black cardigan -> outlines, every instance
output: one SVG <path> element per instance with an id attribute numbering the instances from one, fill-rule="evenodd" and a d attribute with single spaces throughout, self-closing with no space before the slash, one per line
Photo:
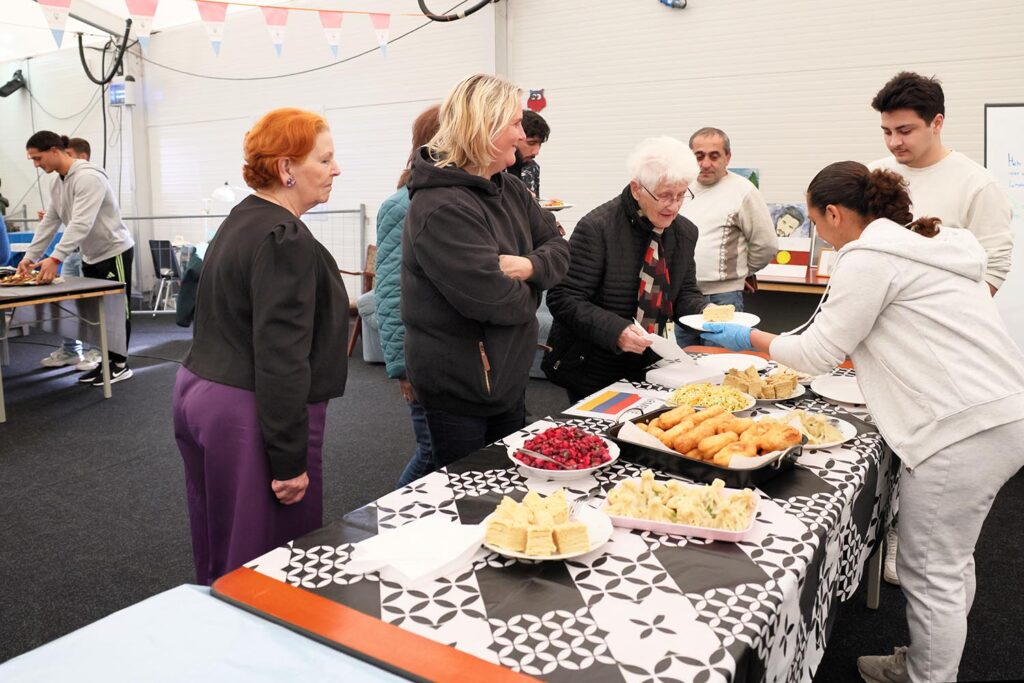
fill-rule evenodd
<path id="1" fill-rule="evenodd" d="M 554 319 L 548 343 L 552 350 L 546 354 L 543 367 L 551 380 L 579 394 L 589 393 L 619 379 L 643 380 L 645 369 L 659 358 L 649 350 L 643 354 L 623 353 L 617 346 L 618 337 L 636 316 L 640 273 L 644 254 L 651 241 L 653 226 L 638 213 L 639 208 L 627 187 L 621 195 L 594 209 L 578 222 L 570 238 L 570 268 L 563 282 L 548 292 L 547 303 Z M 670 278 L 669 292 L 675 317 L 698 312 L 704 307 L 704 299 L 696 283 L 694 253 L 699 229 L 687 219 L 679 215 L 662 235 L 662 257 L 667 262 Z"/>
<path id="2" fill-rule="evenodd" d="M 305 472 L 309 421 L 306 405 L 343 395 L 347 376 L 346 340 L 348 331 L 349 300 L 334 257 L 313 236 L 303 222 L 284 208 L 252 195 L 238 204 L 220 226 L 204 260 L 197 295 L 193 346 L 183 365 L 195 374 L 207 380 L 255 392 L 258 416 L 273 478 L 285 481 Z"/>

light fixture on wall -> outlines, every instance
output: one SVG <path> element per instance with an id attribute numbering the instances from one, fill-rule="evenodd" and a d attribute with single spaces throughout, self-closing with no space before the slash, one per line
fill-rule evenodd
<path id="1" fill-rule="evenodd" d="M 9 81 L 0 88 L 0 97 L 7 97 L 21 88 L 26 87 L 26 82 L 22 74 L 21 70 L 16 70 Z"/>
<path id="2" fill-rule="evenodd" d="M 239 196 L 245 196 L 251 192 L 246 188 L 231 186 L 226 180 L 224 183 L 213 190 L 210 195 L 212 199 L 223 202 L 232 203 L 236 201 Z"/>

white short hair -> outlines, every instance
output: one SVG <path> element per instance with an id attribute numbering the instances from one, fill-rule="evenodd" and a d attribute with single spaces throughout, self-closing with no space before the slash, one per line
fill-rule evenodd
<path id="1" fill-rule="evenodd" d="M 673 183 L 685 182 L 689 185 L 693 183 L 700 171 L 693 153 L 686 144 L 679 140 L 668 136 L 648 138 L 639 143 L 630 154 L 627 161 L 627 170 L 631 178 L 651 189 L 662 182 Z"/>

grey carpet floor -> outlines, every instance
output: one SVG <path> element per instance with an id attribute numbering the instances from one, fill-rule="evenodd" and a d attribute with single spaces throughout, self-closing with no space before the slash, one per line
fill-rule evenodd
<path id="1" fill-rule="evenodd" d="M 170 400 L 177 363 L 187 352 L 191 331 L 176 327 L 170 317 L 135 317 L 131 361 L 136 377 L 114 386 L 114 398 L 104 401 L 101 390 L 75 384 L 76 370 L 40 368 L 37 361 L 52 350 L 57 338 L 39 335 L 11 341 L 11 365 L 3 370 L 9 422 L 0 426 L 0 647 L 1 662 L 166 589 L 194 581 L 181 462 L 173 441 Z M 382 366 L 369 364 L 353 357 L 346 396 L 330 403 L 325 440 L 325 520 L 335 519 L 391 490 L 414 446 L 406 409 L 394 382 L 386 380 Z M 998 497 L 977 548 L 978 589 L 960 680 L 1008 680 L 1024 678 L 1024 652 L 1011 645 L 1024 630 L 1022 583 L 1024 572 L 1020 518 L 1024 518 L 1024 475 L 1018 474 Z M 879 611 L 866 609 L 863 585 L 855 597 L 840 607 L 833 634 L 815 680 L 821 682 L 857 680 L 854 662 L 857 655 L 887 652 L 907 639 L 901 590 L 885 584 Z M 568 405 L 563 392 L 546 381 L 530 380 L 527 410 L 534 417 L 555 413 Z"/>

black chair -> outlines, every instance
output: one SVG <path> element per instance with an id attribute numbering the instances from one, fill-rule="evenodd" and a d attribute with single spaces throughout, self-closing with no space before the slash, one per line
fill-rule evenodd
<path id="1" fill-rule="evenodd" d="M 169 240 L 149 240 L 149 244 L 156 276 L 159 280 L 159 286 L 153 300 L 153 307 L 151 311 L 154 316 L 159 312 L 171 312 L 175 311 L 174 298 L 174 289 L 175 283 L 181 284 L 181 269 L 177 254 Z"/>

